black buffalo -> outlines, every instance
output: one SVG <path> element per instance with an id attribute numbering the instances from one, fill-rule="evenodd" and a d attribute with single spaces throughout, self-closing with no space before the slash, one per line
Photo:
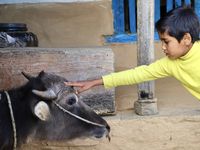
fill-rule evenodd
<path id="1" fill-rule="evenodd" d="M 85 137 L 93 137 L 100 138 L 104 136 L 109 137 L 110 128 L 106 121 L 89 108 L 85 103 L 78 99 L 78 97 L 75 93 L 74 88 L 69 86 L 65 86 L 64 81 L 68 81 L 66 79 L 57 75 L 48 73 L 41 71 L 36 78 L 22 72 L 22 74 L 29 80 L 25 85 L 18 88 L 5 91 L 0 91 L 0 150 L 12 150 L 15 146 L 20 147 L 20 145 L 27 142 L 27 139 L 46 140 L 68 140 L 76 138 Z M 9 98 L 11 102 L 9 106 Z"/>

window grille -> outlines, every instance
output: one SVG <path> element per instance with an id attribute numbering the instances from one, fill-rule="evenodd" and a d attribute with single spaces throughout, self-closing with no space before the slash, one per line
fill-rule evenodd
<path id="1" fill-rule="evenodd" d="M 137 0 L 112 0 L 112 4 L 114 20 L 114 34 L 109 36 L 106 36 L 106 42 L 109 43 L 128 43 L 137 41 L 137 14 Z M 155 11 L 154 9 L 155 19 L 154 17 L 155 22 L 161 17 L 165 15 L 166 13 L 172 9 L 182 5 L 191 5 L 195 10 L 198 16 L 200 17 L 200 0 L 154 0 L 155 2 Z M 158 40 L 159 38 L 157 32 L 155 32 L 155 38 L 153 39 Z"/>

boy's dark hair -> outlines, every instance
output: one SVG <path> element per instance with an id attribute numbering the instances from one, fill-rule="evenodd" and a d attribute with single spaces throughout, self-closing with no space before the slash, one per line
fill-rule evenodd
<path id="1" fill-rule="evenodd" d="M 189 6 L 182 6 L 168 12 L 164 17 L 159 19 L 156 23 L 156 28 L 158 32 L 162 34 L 166 32 L 171 36 L 174 37 L 180 42 L 183 37 L 186 34 L 184 33 L 188 33 L 191 35 L 192 39 L 192 43 L 193 43 L 198 40 L 199 40 L 200 29 L 200 25 L 198 16 L 195 13 L 193 9 Z"/>

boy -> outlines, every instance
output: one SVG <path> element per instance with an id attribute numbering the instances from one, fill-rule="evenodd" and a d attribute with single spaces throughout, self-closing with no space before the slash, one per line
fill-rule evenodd
<path id="1" fill-rule="evenodd" d="M 167 13 L 167 15 L 159 20 L 156 24 L 156 28 L 159 34 L 162 45 L 163 51 L 167 56 L 149 65 L 145 65 L 139 66 L 133 69 L 128 70 L 117 73 L 112 73 L 108 75 L 104 76 L 100 79 L 90 81 L 74 82 L 67 82 L 64 84 L 79 87 L 78 92 L 79 93 L 98 85 L 104 85 L 105 88 L 109 88 L 124 85 L 128 85 L 140 83 L 146 81 L 153 80 L 170 76 L 174 77 L 181 82 L 184 87 L 193 95 L 200 100 L 200 41 L 199 43 L 200 26 L 199 19 L 191 7 L 179 7 Z"/>

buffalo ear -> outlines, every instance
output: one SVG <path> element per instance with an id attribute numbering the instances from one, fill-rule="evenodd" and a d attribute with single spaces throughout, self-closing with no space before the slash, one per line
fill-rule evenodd
<path id="1" fill-rule="evenodd" d="M 26 73 L 22 71 L 23 72 L 21 72 L 24 77 L 28 80 L 29 80 L 34 77 L 30 76 L 32 75 Z"/>
<path id="2" fill-rule="evenodd" d="M 51 116 L 49 106 L 43 101 L 41 101 L 37 103 L 34 108 L 34 113 L 40 120 L 45 121 L 49 120 L 50 116 Z"/>
<path id="3" fill-rule="evenodd" d="M 43 69 L 40 73 L 39 71 L 39 75 L 38 75 L 40 78 L 45 75 L 45 71 Z"/>

